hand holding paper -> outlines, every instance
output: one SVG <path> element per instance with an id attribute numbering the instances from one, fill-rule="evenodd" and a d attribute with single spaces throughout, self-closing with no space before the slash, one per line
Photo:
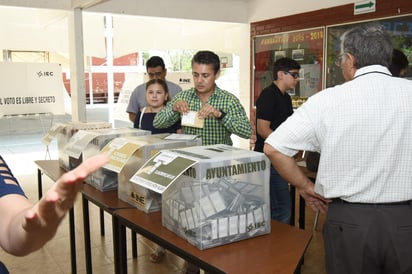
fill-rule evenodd
<path id="1" fill-rule="evenodd" d="M 199 118 L 198 113 L 199 112 L 190 111 L 187 113 L 183 114 L 181 122 L 182 125 L 185 126 L 200 128 L 203 128 L 204 124 L 204 120 Z"/>

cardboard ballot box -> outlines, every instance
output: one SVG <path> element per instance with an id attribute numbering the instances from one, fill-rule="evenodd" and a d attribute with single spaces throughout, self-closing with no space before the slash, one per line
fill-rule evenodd
<path id="1" fill-rule="evenodd" d="M 74 134 L 69 143 L 66 147 L 66 151 L 69 156 L 69 165 L 70 169 L 73 169 L 82 163 L 82 161 L 100 153 L 101 149 L 108 143 L 115 138 L 123 136 L 132 136 L 151 135 L 150 131 L 132 128 L 119 128 L 115 129 L 86 130 L 81 130 Z M 108 176 L 102 172 L 102 168 L 100 168 L 85 179 L 85 182 L 92 185 L 99 190 L 102 191 L 112 190 L 117 188 L 117 176 Z"/>
<path id="2" fill-rule="evenodd" d="M 57 123 L 51 127 L 49 131 L 43 137 L 42 141 L 45 145 L 49 145 L 56 135 L 58 152 L 59 162 L 59 166 L 66 170 L 70 170 L 69 161 L 69 156 L 66 151 L 66 147 L 70 141 L 71 137 L 79 130 L 87 130 L 108 129 L 112 128 L 112 124 L 109 122 L 98 121 L 94 122 L 77 122 L 61 123 Z"/>
<path id="3" fill-rule="evenodd" d="M 182 237 L 201 250 L 241 240 L 260 235 L 270 233 L 270 222 L 269 180 L 270 160 L 262 153 L 241 149 L 225 145 L 212 145 L 170 150 L 163 150 L 151 159 L 132 177 L 132 181 L 162 194 L 162 222 L 165 227 Z"/>
<path id="4" fill-rule="evenodd" d="M 156 134 L 156 135 L 129 137 L 121 137 L 114 139 L 105 146 L 101 151 L 109 156 L 109 162 L 103 167 L 103 171 L 111 176 L 117 176 L 118 188 L 118 195 L 120 199 L 147 213 L 153 212 L 161 210 L 161 195 L 158 193 L 131 182 L 130 179 L 135 172 L 149 159 L 161 150 L 166 149 L 201 145 L 201 140 L 194 135 L 174 134 Z"/>

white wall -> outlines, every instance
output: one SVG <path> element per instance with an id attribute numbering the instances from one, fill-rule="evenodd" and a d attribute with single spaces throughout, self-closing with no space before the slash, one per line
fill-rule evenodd
<path id="1" fill-rule="evenodd" d="M 52 52 L 68 52 L 67 25 L 67 11 L 57 10 L 50 10 L 27 8 L 20 8 L 0 6 L 0 50 L 6 49 L 15 50 L 49 51 Z"/>
<path id="2" fill-rule="evenodd" d="M 154 1 L 140 0 L 109 0 L 111 1 L 104 2 L 88 9 L 88 11 L 109 12 L 116 14 L 123 14 L 149 16 L 170 18 L 193 19 L 228 22 L 243 23 L 247 23 L 248 15 L 248 4 L 249 0 L 158 0 Z"/>
<path id="3" fill-rule="evenodd" d="M 290 15 L 333 7 L 352 3 L 357 2 L 352 0 L 329 0 L 325 1 L 313 0 L 290 0 L 284 1 L 262 0 L 250 0 L 249 5 L 249 12 L 248 14 L 249 22 L 255 22 Z"/>

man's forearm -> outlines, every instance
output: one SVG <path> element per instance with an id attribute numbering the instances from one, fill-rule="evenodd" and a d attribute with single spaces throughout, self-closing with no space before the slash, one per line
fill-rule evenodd
<path id="1" fill-rule="evenodd" d="M 291 184 L 297 188 L 305 188 L 306 184 L 311 182 L 298 166 L 294 158 L 283 154 L 275 149 L 271 145 L 265 144 L 264 148 L 264 152 L 270 160 L 272 164 L 280 175 L 287 181 Z"/>
<path id="2" fill-rule="evenodd" d="M 179 113 L 175 112 L 170 108 L 168 108 L 164 107 L 161 111 L 157 113 L 153 121 L 153 126 L 156 128 L 166 128 L 171 126 L 176 123 L 179 119 Z"/>

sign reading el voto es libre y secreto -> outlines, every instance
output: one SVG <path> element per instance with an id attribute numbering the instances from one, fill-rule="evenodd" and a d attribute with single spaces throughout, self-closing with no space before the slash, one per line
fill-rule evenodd
<path id="1" fill-rule="evenodd" d="M 26 63 L 0 62 L 0 73 L 1 77 L 0 88 L 0 117 L 6 115 L 29 114 L 43 113 L 64 114 L 64 94 L 61 68 L 59 64 L 43 63 Z"/>

